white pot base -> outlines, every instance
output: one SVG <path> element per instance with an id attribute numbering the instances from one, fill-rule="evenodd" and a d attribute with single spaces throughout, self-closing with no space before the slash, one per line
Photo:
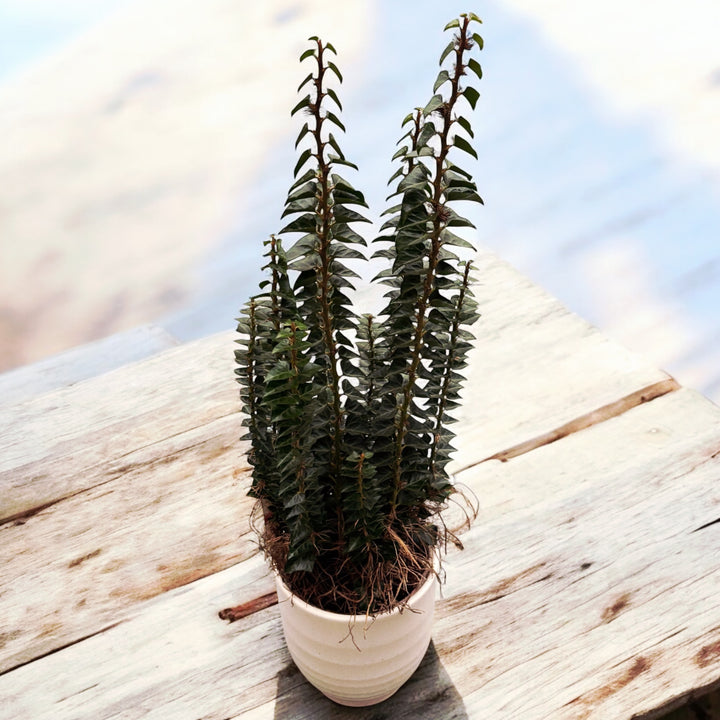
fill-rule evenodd
<path id="1" fill-rule="evenodd" d="M 293 596 L 277 575 L 276 580 L 280 611 L 287 644 L 291 657 L 305 678 L 330 699 L 341 705 L 360 707 L 379 703 L 393 695 L 412 675 L 424 657 L 430 642 L 434 609 L 436 580 L 433 574 L 408 600 L 407 605 L 402 611 L 398 608 L 368 620 L 321 610 Z"/>
<path id="2" fill-rule="evenodd" d="M 323 692 L 323 693 L 327 698 L 340 705 L 351 707 L 365 707 L 377 704 L 392 697 L 396 690 L 392 692 L 377 697 L 357 699 L 335 696 L 331 694 Z"/>

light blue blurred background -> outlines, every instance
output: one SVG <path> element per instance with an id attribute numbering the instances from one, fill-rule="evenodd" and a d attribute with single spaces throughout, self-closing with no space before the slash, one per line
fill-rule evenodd
<path id="1" fill-rule="evenodd" d="M 469 211 L 478 228 L 476 240 L 500 255 L 585 318 L 715 400 L 720 400 L 720 56 L 713 28 L 720 28 L 720 13 L 714 0 L 689 0 L 681 10 L 669 2 L 654 4 L 651 18 L 645 2 L 610 0 L 598 9 L 568 0 L 503 0 L 475 3 L 416 1 L 335 3 L 323 0 L 270 0 L 264 4 L 215 0 L 200 4 L 177 0 L 0 0 L 0 182 L 0 367 L 10 367 L 143 322 L 156 322 L 184 340 L 231 327 L 238 308 L 255 288 L 263 239 L 276 230 L 293 164 L 295 125 L 287 115 L 303 72 L 295 61 L 307 36 L 317 32 L 337 45 L 344 83 L 345 154 L 361 167 L 351 180 L 366 193 L 375 220 L 384 206 L 385 186 L 402 116 L 429 98 L 444 40 L 441 27 L 457 13 L 471 9 L 484 18 L 483 82 L 474 122 L 479 161 L 470 166 L 487 205 Z"/>

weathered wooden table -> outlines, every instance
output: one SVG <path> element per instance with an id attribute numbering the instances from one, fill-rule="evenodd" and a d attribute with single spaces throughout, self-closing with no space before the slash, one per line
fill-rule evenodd
<path id="1" fill-rule="evenodd" d="M 249 529 L 248 469 L 242 444 L 237 390 L 233 379 L 233 334 L 227 333 L 179 346 L 149 328 L 82 351 L 70 358 L 6 376 L 0 386 L 0 506 L 0 719 L 149 718 L 184 720 L 235 718 L 483 718 L 605 718 L 656 717 L 720 682 L 720 409 L 600 334 L 491 254 L 480 254 L 477 293 L 482 312 L 461 421 L 455 472 L 480 498 L 481 516 L 463 538 L 465 551 L 451 552 L 430 651 L 415 676 L 390 701 L 371 709 L 343 709 L 324 698 L 298 675 L 284 647 L 271 579 Z M 123 352 L 148 338 L 145 360 Z M 220 610 L 243 605 L 235 623 L 219 618 Z M 101 374 L 71 372 L 100 362 Z"/>

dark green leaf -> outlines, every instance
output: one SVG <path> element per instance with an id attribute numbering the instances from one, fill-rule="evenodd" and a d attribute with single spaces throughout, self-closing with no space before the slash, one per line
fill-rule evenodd
<path id="1" fill-rule="evenodd" d="M 269 382 L 282 380 L 294 377 L 297 373 L 297 371 L 289 368 L 288 363 L 284 362 L 279 362 L 266 374 L 266 381 Z"/>
<path id="2" fill-rule="evenodd" d="M 445 247 L 442 248 L 440 248 L 440 252 L 438 254 L 438 258 L 441 260 L 461 260 L 455 253 L 451 252 Z M 455 273 L 453 270 L 453 276 Z"/>
<path id="3" fill-rule="evenodd" d="M 395 144 L 396 144 L 396 146 L 401 144 L 407 138 L 412 137 L 414 130 L 415 129 L 411 129 L 401 136 Z"/>
<path id="4" fill-rule="evenodd" d="M 341 188 L 346 191 L 355 194 L 360 198 L 364 199 L 362 193 L 358 190 L 355 189 L 351 183 L 337 173 L 333 173 L 331 176 L 331 180 L 333 184 L 336 188 Z"/>
<path id="5" fill-rule="evenodd" d="M 327 111 L 325 118 L 334 123 L 338 127 L 345 133 L 345 127 L 341 121 L 331 112 Z"/>
<path id="6" fill-rule="evenodd" d="M 442 70 L 438 75 L 433 88 L 433 93 L 437 92 L 438 88 L 442 86 L 446 82 L 450 80 L 449 74 L 447 70 Z"/>
<path id="7" fill-rule="evenodd" d="M 424 187 L 428 184 L 427 173 L 427 169 L 421 164 L 417 164 L 403 180 L 398 185 L 398 191 L 404 192 L 405 191 L 412 187 Z"/>
<path id="8" fill-rule="evenodd" d="M 295 148 L 299 147 L 298 146 L 301 141 L 309 131 L 309 127 L 307 123 L 306 122 L 298 135 L 295 142 Z"/>
<path id="9" fill-rule="evenodd" d="M 328 162 L 333 163 L 346 165 L 353 168 L 353 169 L 358 170 L 357 165 L 339 156 L 329 155 L 328 158 Z"/>
<path id="10" fill-rule="evenodd" d="M 464 176 L 465 177 L 472 182 L 472 178 L 471 174 L 455 165 L 449 164 L 449 169 Z"/>
<path id="11" fill-rule="evenodd" d="M 360 278 L 361 276 L 356 272 L 348 268 L 339 262 L 334 260 L 332 263 L 332 274 L 343 277 L 353 277 Z"/>
<path id="12" fill-rule="evenodd" d="M 313 79 L 313 74 L 311 71 L 300 84 L 297 89 L 298 93 L 306 83 Z"/>
<path id="13" fill-rule="evenodd" d="M 328 141 L 332 148 L 337 152 L 338 156 L 344 160 L 344 155 L 340 147 L 334 137 L 332 133 L 329 133 Z"/>
<path id="14" fill-rule="evenodd" d="M 339 221 L 335 226 L 334 233 L 335 240 L 342 242 L 359 244 L 363 246 L 367 245 L 365 239 L 348 225 Z"/>
<path id="15" fill-rule="evenodd" d="M 308 197 L 306 198 L 297 199 L 286 203 L 283 213 L 281 214 L 281 218 L 293 213 L 314 211 L 316 203 L 315 197 Z"/>
<path id="16" fill-rule="evenodd" d="M 381 217 L 385 215 L 396 213 L 400 211 L 402 207 L 402 204 L 398 204 L 396 205 L 388 208 L 383 211 L 380 215 Z"/>
<path id="17" fill-rule="evenodd" d="M 397 215 L 384 222 L 380 229 L 380 233 L 386 229 L 393 228 L 397 227 L 400 221 L 400 217 L 401 216 Z"/>
<path id="18" fill-rule="evenodd" d="M 463 247 L 471 249 L 474 249 L 474 246 L 466 240 L 458 236 L 447 229 L 444 229 L 441 234 L 441 238 L 444 243 L 452 246 Z"/>
<path id="19" fill-rule="evenodd" d="M 435 111 L 443 105 L 444 101 L 441 95 L 435 94 L 428 103 L 423 110 L 423 115 L 426 116 Z"/>
<path id="20" fill-rule="evenodd" d="M 316 49 L 314 48 L 310 48 L 303 52 L 300 57 L 299 60 L 301 62 L 307 58 L 313 56 L 315 56 Z"/>
<path id="21" fill-rule="evenodd" d="M 321 263 L 319 255 L 313 254 L 312 255 L 308 255 L 293 262 L 288 268 L 294 271 L 302 271 L 315 269 L 320 266 Z"/>
<path id="22" fill-rule="evenodd" d="M 337 67 L 332 61 L 328 61 L 327 65 L 335 74 L 338 78 L 341 83 L 343 82 L 343 78 L 342 75 Z"/>
<path id="23" fill-rule="evenodd" d="M 299 179 L 298 177 L 290 188 L 290 192 L 304 183 L 310 180 L 315 178 L 316 174 L 315 169 L 308 169 Z"/>
<path id="24" fill-rule="evenodd" d="M 482 77 L 482 69 L 479 63 L 474 58 L 470 58 L 468 62 L 468 66 L 477 76 L 480 80 Z"/>
<path id="25" fill-rule="evenodd" d="M 394 259 L 395 254 L 393 249 L 387 249 L 383 248 L 375 251 L 371 256 L 373 259 L 377 258 L 381 258 Z M 392 268 L 386 268 L 378 273 L 377 277 L 386 277 L 392 275 Z"/>
<path id="26" fill-rule="evenodd" d="M 353 259 L 365 259 L 365 255 L 361 252 L 352 248 L 345 244 L 338 243 L 333 246 L 331 253 L 333 257 Z"/>
<path id="27" fill-rule="evenodd" d="M 453 145 L 458 148 L 468 153 L 477 159 L 478 157 L 476 152 L 469 142 L 460 136 L 456 135 L 453 139 Z"/>
<path id="28" fill-rule="evenodd" d="M 483 200 L 476 191 L 468 188 L 452 188 L 446 191 L 446 197 L 448 201 L 457 200 L 476 202 L 480 204 L 484 204 Z"/>
<path id="29" fill-rule="evenodd" d="M 439 63 L 441 66 L 445 59 L 455 48 L 455 41 L 453 38 L 446 47 L 442 53 L 440 57 Z"/>
<path id="30" fill-rule="evenodd" d="M 297 104 L 291 111 L 291 116 L 293 116 L 299 111 L 304 108 L 308 107 L 310 105 L 311 101 L 310 95 L 306 95 L 302 100 L 300 100 Z"/>
<path id="31" fill-rule="evenodd" d="M 339 204 L 354 204 L 367 208 L 369 207 L 361 193 L 355 192 L 349 192 L 341 188 L 336 188 L 333 194 L 335 202 Z"/>
<path id="32" fill-rule="evenodd" d="M 312 156 L 313 155 L 312 150 L 308 148 L 302 152 L 294 169 L 293 174 L 295 178 L 299 171 Z"/>
<path id="33" fill-rule="evenodd" d="M 461 126 L 469 135 L 472 138 L 474 138 L 474 134 L 470 122 L 464 117 L 457 117 L 457 121 Z"/>
<path id="34" fill-rule="evenodd" d="M 470 227 L 475 228 L 475 225 L 469 220 L 459 215 L 451 210 L 450 213 L 450 218 L 446 225 L 449 227 Z"/>
<path id="35" fill-rule="evenodd" d="M 394 160 L 401 157 L 404 157 L 408 151 L 408 146 L 403 146 L 392 156 L 391 160 Z"/>
<path id="36" fill-rule="evenodd" d="M 333 185 L 333 195 L 336 202 L 347 204 L 353 204 L 360 205 L 364 207 L 368 206 L 362 193 L 354 188 L 348 182 L 344 180 L 337 174 L 333 173 L 331 177 Z"/>
<path id="37" fill-rule="evenodd" d="M 340 110 L 342 110 L 342 105 L 336 93 L 332 88 L 328 88 L 326 91 L 327 95 L 333 99 L 333 100 L 337 105 Z"/>
<path id="38" fill-rule="evenodd" d="M 417 147 L 421 147 L 426 145 L 432 137 L 436 134 L 436 130 L 435 126 L 433 122 L 427 121 L 423 126 L 418 136 L 417 141 Z"/>
<path id="39" fill-rule="evenodd" d="M 482 50 L 484 46 L 484 42 L 483 37 L 476 33 L 472 34 L 472 38 L 478 46 L 479 49 Z"/>
<path id="40" fill-rule="evenodd" d="M 317 190 L 317 183 L 314 181 L 309 181 L 295 190 L 288 195 L 287 201 L 292 201 L 316 196 Z"/>
<path id="41" fill-rule="evenodd" d="M 355 211 L 342 205 L 336 205 L 334 208 L 334 214 L 337 221 L 342 223 L 355 222 L 372 222 Z"/>
<path id="42" fill-rule="evenodd" d="M 480 95 L 478 91 L 471 86 L 469 86 L 464 89 L 463 94 L 470 104 L 473 109 L 475 109 L 475 106 Z"/>
<path id="43" fill-rule="evenodd" d="M 389 185 L 396 179 L 404 174 L 404 169 L 402 166 L 396 170 L 390 178 L 387 183 L 387 185 Z"/>
<path id="44" fill-rule="evenodd" d="M 314 232 L 307 234 L 295 242 L 291 248 L 287 251 L 286 260 L 289 262 L 297 258 L 310 252 L 315 252 L 318 242 L 317 237 Z"/>
<path id="45" fill-rule="evenodd" d="M 316 228 L 316 219 L 314 213 L 307 213 L 294 220 L 282 229 L 279 233 L 296 232 L 303 232 L 308 233 L 315 232 Z"/>

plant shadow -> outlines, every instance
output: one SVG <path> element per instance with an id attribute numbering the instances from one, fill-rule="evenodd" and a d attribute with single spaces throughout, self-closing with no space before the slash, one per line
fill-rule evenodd
<path id="1" fill-rule="evenodd" d="M 443 666 L 432 641 L 426 655 L 415 673 L 391 698 L 377 705 L 363 708 L 353 708 L 341 706 L 329 700 L 305 680 L 291 661 L 279 674 L 274 719 L 279 720 L 325 720 L 402 720 L 406 718 L 416 720 L 466 720 L 468 717 L 463 700 Z"/>

